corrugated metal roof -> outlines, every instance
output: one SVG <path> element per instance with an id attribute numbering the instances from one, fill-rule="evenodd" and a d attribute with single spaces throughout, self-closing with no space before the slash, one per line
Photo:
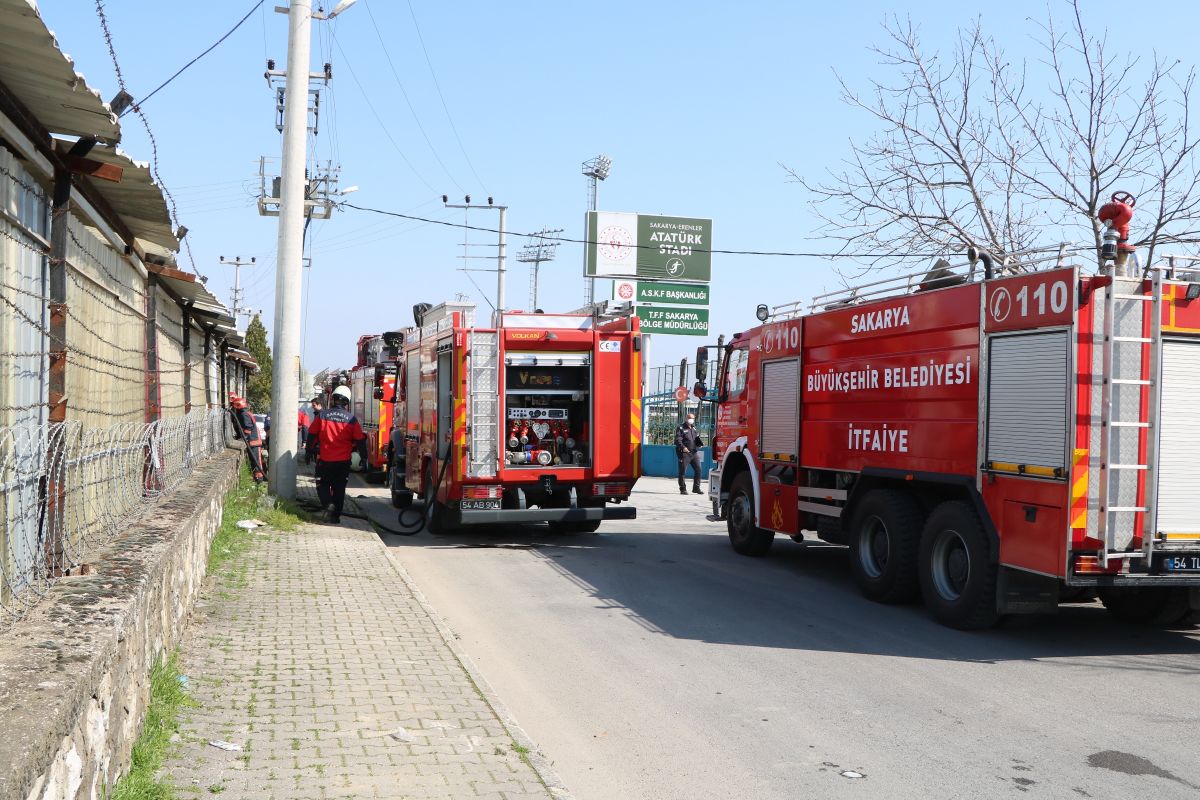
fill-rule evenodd
<path id="1" fill-rule="evenodd" d="M 180 244 L 173 231 L 170 214 L 159 186 L 153 180 L 148 163 L 136 161 L 115 146 L 96 145 L 84 158 L 119 167 L 124 171 L 120 183 L 96 178 L 91 181 L 92 188 L 116 211 L 145 249 L 147 244 L 157 245 L 148 249 L 153 253 L 161 248 L 174 252 L 179 250 Z M 58 150 L 65 153 L 69 146 L 60 141 Z"/>
<path id="2" fill-rule="evenodd" d="M 49 132 L 78 136 L 93 136 L 113 144 L 120 140 L 120 126 L 108 105 L 87 84 L 83 76 L 74 70 L 74 63 L 59 47 L 55 37 L 43 20 L 34 0 L 0 0 L 0 79 L 21 101 Z"/>
<path id="3" fill-rule="evenodd" d="M 183 300 L 192 304 L 193 311 L 206 317 L 208 321 L 213 322 L 218 333 L 224 335 L 231 344 L 240 345 L 242 341 L 241 337 L 227 336 L 231 332 L 236 334 L 234 327 L 235 321 L 228 309 L 207 288 L 196 276 L 173 268 L 147 263 L 147 269 L 161 279 L 174 294 Z"/>
<path id="4" fill-rule="evenodd" d="M 120 167 L 123 172 L 121 182 L 115 182 L 98 178 L 91 180 L 91 186 L 120 216 L 144 250 L 160 255 L 179 251 L 180 244 L 174 233 L 169 212 L 160 188 L 153 180 L 148 163 L 136 161 L 116 147 L 97 145 L 86 154 L 86 159 Z M 70 145 L 60 141 L 57 146 L 60 153 L 65 153 Z"/>

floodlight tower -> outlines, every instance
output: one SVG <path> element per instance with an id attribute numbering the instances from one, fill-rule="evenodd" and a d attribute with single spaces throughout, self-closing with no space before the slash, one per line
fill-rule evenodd
<path id="1" fill-rule="evenodd" d="M 563 232 L 563 228 L 551 230 L 543 228 L 532 236 L 532 241 L 518 252 L 516 259 L 519 262 L 532 264 L 530 275 L 530 290 L 529 311 L 537 311 L 538 303 L 538 275 L 541 262 L 551 261 L 555 258 L 558 241 L 550 237 Z"/>
<path id="2" fill-rule="evenodd" d="M 609 176 L 611 165 L 611 159 L 602 153 L 582 163 L 582 174 L 588 178 L 589 205 L 588 210 L 593 211 L 597 210 L 598 196 L 598 184 Z M 591 305 L 594 301 L 595 278 L 585 277 L 585 305 Z"/>

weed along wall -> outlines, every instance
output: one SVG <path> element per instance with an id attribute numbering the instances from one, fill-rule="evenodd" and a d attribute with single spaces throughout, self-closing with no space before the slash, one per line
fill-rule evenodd
<path id="1" fill-rule="evenodd" d="M 228 450 L 199 467 L 178 489 L 165 497 L 90 560 L 88 574 L 60 579 L 49 587 L 48 596 L 12 629 L 0 634 L 0 762 L 0 800 L 50 800 L 109 797 L 118 777 L 128 770 L 133 743 L 139 733 L 149 694 L 149 674 L 154 663 L 165 660 L 178 644 L 205 574 L 210 542 L 219 525 L 226 492 L 236 484 L 240 451 Z"/>

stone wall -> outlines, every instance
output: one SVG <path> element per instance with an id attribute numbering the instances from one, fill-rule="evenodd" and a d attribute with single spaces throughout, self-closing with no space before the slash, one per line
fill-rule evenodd
<path id="1" fill-rule="evenodd" d="M 0 634 L 0 800 L 50 800 L 105 797 L 127 768 L 149 697 L 149 668 L 177 645 L 204 577 L 210 542 L 220 522 L 224 495 L 236 482 L 240 451 L 230 450 L 211 459 L 170 495 L 157 502 L 117 540 L 104 547 L 91 562 L 89 574 L 56 580 L 45 599 L 11 630 Z"/>

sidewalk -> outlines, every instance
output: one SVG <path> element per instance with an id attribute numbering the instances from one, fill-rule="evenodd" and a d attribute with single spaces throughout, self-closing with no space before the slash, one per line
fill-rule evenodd
<path id="1" fill-rule="evenodd" d="M 232 576 L 208 582 L 182 647 L 181 666 L 198 707 L 184 710 L 179 747 L 163 767 L 183 795 L 212 793 L 235 798 L 486 798 L 493 800 L 566 797 L 557 780 L 451 643 L 453 635 L 445 632 L 365 521 L 344 517 L 341 526 L 307 525 L 293 533 L 267 532 L 232 565 Z M 310 476 L 301 475 L 300 498 L 315 500 Z M 222 750 L 211 741 L 229 742 L 240 750 Z"/>

